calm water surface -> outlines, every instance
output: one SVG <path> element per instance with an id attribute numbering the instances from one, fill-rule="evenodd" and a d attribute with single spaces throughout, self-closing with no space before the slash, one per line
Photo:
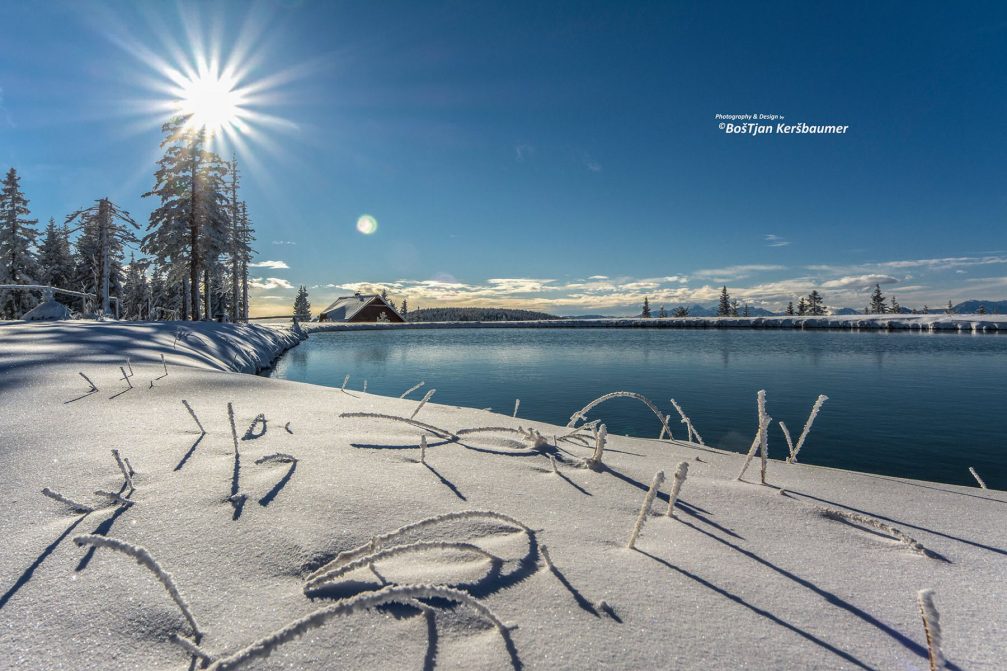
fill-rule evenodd
<path id="1" fill-rule="evenodd" d="M 734 451 L 747 451 L 757 428 L 755 391 L 766 388 L 768 412 L 774 419 L 770 437 L 770 455 L 783 458 L 788 450 L 777 421 L 784 420 L 796 441 L 817 394 L 829 396 L 800 455 L 803 462 L 889 475 L 972 485 L 968 467 L 973 465 L 991 488 L 1007 489 L 1007 336 L 827 331 L 628 329 L 470 329 L 317 333 L 282 357 L 274 372 L 275 377 L 338 387 L 349 372 L 351 388 L 359 390 L 366 378 L 369 392 L 395 396 L 422 379 L 427 389 L 436 388 L 435 402 L 512 413 L 515 398 L 521 398 L 519 416 L 564 425 L 572 413 L 604 393 L 621 389 L 643 393 L 668 413 L 672 396 L 683 406 L 707 444 Z M 596 408 L 590 417 L 603 419 L 612 433 L 657 437 L 660 427 L 655 417 L 635 399 L 616 399 Z M 685 437 L 676 416 L 672 424 L 676 437 Z"/>

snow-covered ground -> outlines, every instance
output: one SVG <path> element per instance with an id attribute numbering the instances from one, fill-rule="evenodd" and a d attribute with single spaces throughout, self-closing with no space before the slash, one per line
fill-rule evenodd
<path id="1" fill-rule="evenodd" d="M 38 323 L 0 325 L 0 425 L 4 502 L 0 564 L 0 669 L 179 669 L 200 667 L 172 635 L 194 638 L 192 624 L 152 572 L 118 550 L 74 543 L 76 537 L 97 533 L 145 548 L 171 578 L 202 635 L 198 645 L 220 667 L 277 642 L 269 658 L 251 658 L 241 668 L 478 668 L 927 669 L 927 643 L 915 596 L 920 589 L 933 588 L 949 669 L 1001 669 L 1007 653 L 1007 496 L 1004 492 L 895 479 L 782 462 L 787 446 L 772 441 L 765 485 L 759 484 L 759 459 L 737 480 L 745 457 L 689 443 L 610 436 L 598 471 L 577 466 L 594 448 L 561 437 L 568 429 L 429 402 L 415 417 L 432 428 L 348 412 L 408 417 L 418 409 L 420 390 L 405 400 L 232 373 L 262 367 L 298 337 L 269 327 L 209 324 Z M 659 469 L 667 476 L 633 551 L 626 546 L 646 491 Z M 672 519 L 664 515 L 676 468 L 684 460 L 689 469 Z M 472 510 L 500 514 L 447 518 L 384 539 L 383 535 L 435 515 Z M 538 429 L 547 440 L 537 448 L 516 431 L 462 432 L 466 427 Z M 95 510 L 85 514 L 40 493 L 45 487 Z M 135 469 L 129 490 L 112 449 Z M 356 548 L 357 563 L 330 565 L 339 553 Z M 755 430 L 754 391 L 752 416 L 737 417 L 738 427 Z M 132 504 L 120 504 L 97 490 L 127 495 Z M 284 627 L 313 613 L 320 613 L 292 630 Z M 207 433 L 203 435 L 182 400 L 189 404 Z M 399 605 L 363 607 L 388 598 Z M 605 404 L 589 414 L 604 421 Z"/>
<path id="2" fill-rule="evenodd" d="M 1007 332 L 1007 315 L 949 315 L 941 313 L 912 315 L 864 315 L 809 317 L 772 316 L 768 317 L 717 317 L 566 319 L 504 322 L 500 321 L 475 322 L 471 321 L 447 322 L 372 323 L 315 322 L 303 323 L 304 330 L 310 332 L 354 330 L 419 328 L 730 328 L 835 329 L 858 330 L 901 330 L 995 334 Z"/>

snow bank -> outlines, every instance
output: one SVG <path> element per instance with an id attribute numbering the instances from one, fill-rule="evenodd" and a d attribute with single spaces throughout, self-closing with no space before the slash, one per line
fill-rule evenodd
<path id="1" fill-rule="evenodd" d="M 5 501 L 0 559 L 0 669 L 198 669 L 192 655 L 220 668 L 487 669 L 620 668 L 927 669 L 929 654 L 916 597 L 931 588 L 940 607 L 941 647 L 949 669 L 1000 669 L 1007 650 L 1000 626 L 1007 618 L 1007 495 L 1002 491 L 927 483 L 785 463 L 786 445 L 770 441 L 765 486 L 755 474 L 735 480 L 745 456 L 687 442 L 607 436 L 599 470 L 577 467 L 595 451 L 592 441 L 560 440 L 570 429 L 429 402 L 409 421 L 419 402 L 232 373 L 262 367 L 298 337 L 288 331 L 223 324 L 60 323 L 0 325 L 0 459 Z M 118 547 L 142 548 L 171 579 L 168 593 L 145 566 L 75 538 L 105 537 Z M 125 487 L 111 450 L 117 448 L 132 466 L 130 505 L 93 493 Z M 657 471 L 673 472 L 688 462 L 688 479 L 668 516 L 673 479 L 646 495 Z M 229 403 L 238 428 L 264 417 L 246 441 L 231 431 Z M 590 410 L 588 422 L 605 421 L 606 405 Z M 635 550 L 625 547 L 639 519 Z M 547 438 L 529 448 L 528 432 Z M 193 640 L 190 619 L 199 623 L 200 640 Z"/>

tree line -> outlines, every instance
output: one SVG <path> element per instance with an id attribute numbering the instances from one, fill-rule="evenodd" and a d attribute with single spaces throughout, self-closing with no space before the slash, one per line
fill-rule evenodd
<path id="1" fill-rule="evenodd" d="M 153 188 L 142 196 L 156 201 L 144 230 L 127 211 L 106 197 L 67 215 L 60 225 L 51 217 L 43 233 L 39 231 L 15 168 L 8 169 L 0 193 L 0 284 L 43 285 L 96 297 L 58 293 L 58 299 L 83 314 L 117 316 L 128 319 L 229 319 L 233 321 L 248 319 L 248 268 L 254 238 L 246 203 L 239 197 L 240 175 L 236 158 L 226 161 L 209 149 L 206 131 L 190 126 L 186 117 L 174 117 L 162 126 L 161 158 L 156 163 Z M 17 319 L 39 302 L 40 292 L 36 290 L 0 288 L 0 318 Z"/>

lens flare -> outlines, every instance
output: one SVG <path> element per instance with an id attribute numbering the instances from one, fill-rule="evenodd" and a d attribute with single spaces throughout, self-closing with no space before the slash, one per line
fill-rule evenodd
<path id="1" fill-rule="evenodd" d="M 366 214 L 362 214 L 358 219 L 356 223 L 356 228 L 359 233 L 366 235 L 372 235 L 378 230 L 378 222 L 372 215 Z"/>
<path id="2" fill-rule="evenodd" d="M 189 124 L 194 127 L 215 132 L 237 125 L 242 115 L 242 96 L 234 88 L 234 82 L 223 76 L 215 76 L 210 73 L 205 73 L 188 81 L 180 88 L 179 112 L 183 115 L 189 117 Z"/>

